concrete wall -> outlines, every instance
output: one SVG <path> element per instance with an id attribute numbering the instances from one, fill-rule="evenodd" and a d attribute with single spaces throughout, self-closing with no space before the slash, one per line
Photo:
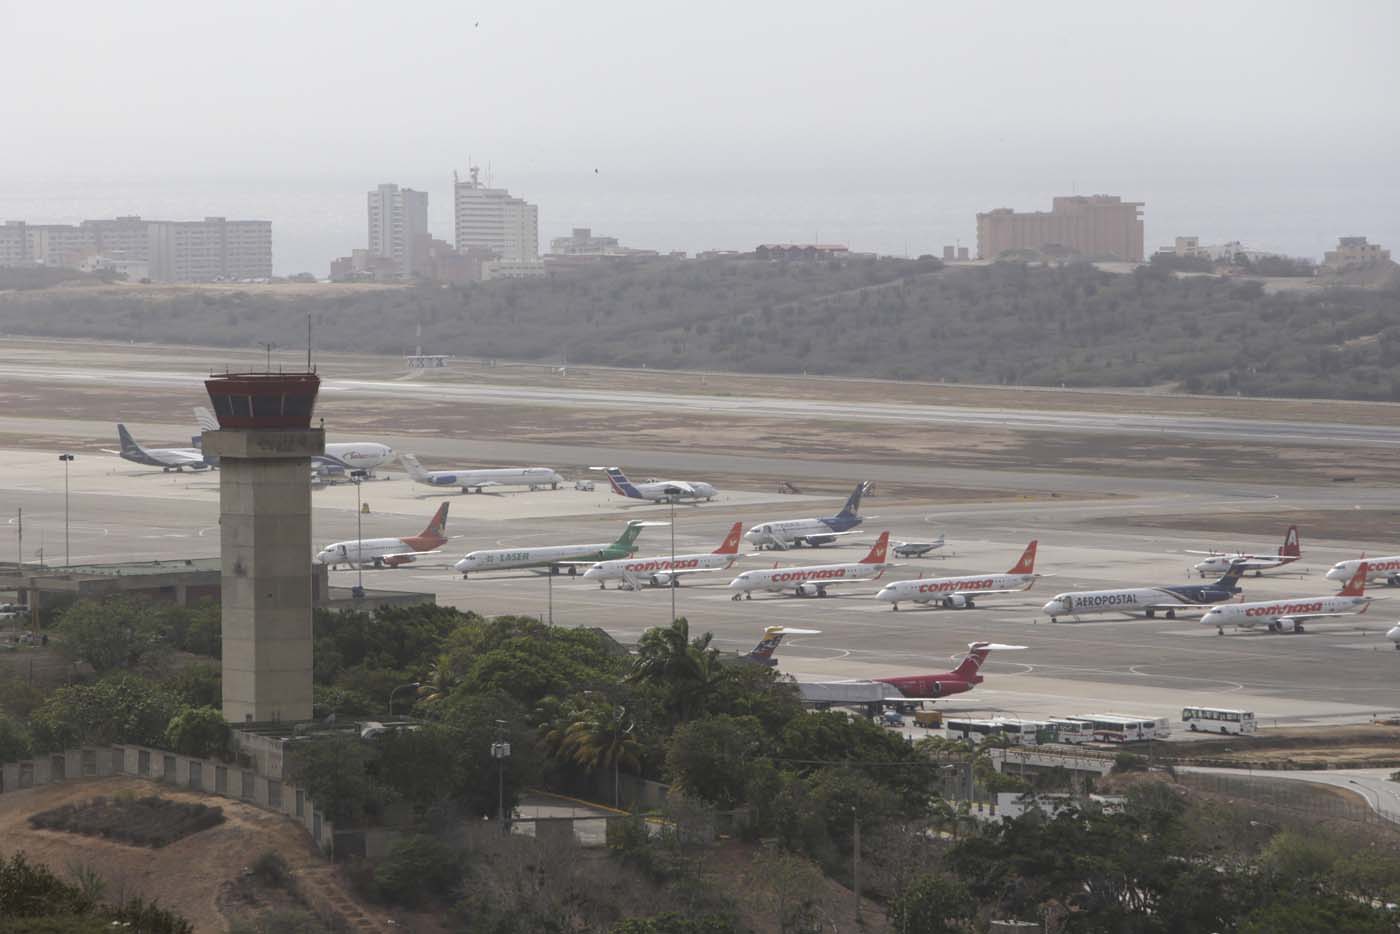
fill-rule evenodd
<path id="1" fill-rule="evenodd" d="M 102 777 L 125 776 L 145 778 L 167 786 L 241 800 L 263 809 L 283 814 L 302 825 L 325 856 L 333 856 L 334 827 L 320 812 L 304 790 L 281 780 L 280 774 L 269 776 L 251 768 L 240 768 L 238 764 L 181 755 L 147 747 L 128 745 L 111 747 L 87 746 L 17 762 L 0 764 L 0 794 L 56 783 Z"/>

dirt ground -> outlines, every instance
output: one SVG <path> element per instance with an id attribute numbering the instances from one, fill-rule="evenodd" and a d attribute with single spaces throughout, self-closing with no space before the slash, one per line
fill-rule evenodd
<path id="1" fill-rule="evenodd" d="M 1393 539 L 1395 530 L 1400 523 L 1400 510 L 1292 510 L 1281 508 L 1271 512 L 1206 512 L 1190 515 L 1120 515 L 1093 520 L 1094 524 L 1117 528 L 1151 528 L 1213 531 L 1232 538 L 1216 546 L 1229 549 L 1250 542 L 1249 547 L 1271 550 L 1281 538 L 1286 524 L 1296 524 L 1299 528 L 1305 555 L 1308 537 L 1355 541 L 1383 541 Z"/>
<path id="2" fill-rule="evenodd" d="M 1250 736 L 1211 736 L 1184 742 L 1171 742 L 1168 752 L 1175 758 L 1227 758 L 1256 763 L 1288 761 L 1301 768 L 1315 767 L 1381 759 L 1400 759 L 1400 725 L 1372 724 L 1358 724 L 1332 727 L 1295 727 L 1263 729 Z"/>
<path id="3" fill-rule="evenodd" d="M 313 849 L 308 835 L 289 819 L 233 800 L 172 790 L 135 778 L 113 778 L 46 786 L 0 795 L 0 856 L 22 851 L 30 861 L 42 863 L 61 878 L 67 876 L 69 865 L 89 865 L 107 882 L 107 899 L 136 895 L 154 899 L 188 919 L 198 932 L 226 930 L 230 919 L 220 911 L 221 894 L 260 853 L 274 849 L 286 859 L 301 890 L 332 904 L 355 929 L 364 931 L 393 930 L 391 916 L 358 900 L 342 882 L 332 866 Z M 147 849 L 74 834 L 30 829 L 27 819 L 31 814 L 65 804 L 128 790 L 142 796 L 157 792 L 163 797 L 222 807 L 226 822 L 159 849 Z"/>

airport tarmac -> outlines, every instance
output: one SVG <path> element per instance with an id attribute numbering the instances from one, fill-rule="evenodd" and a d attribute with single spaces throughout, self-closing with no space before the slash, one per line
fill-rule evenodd
<path id="1" fill-rule="evenodd" d="M 1400 602 L 1381 601 L 1357 620 L 1311 626 L 1305 635 L 1217 634 L 1192 619 L 1129 619 L 1107 615 L 1050 625 L 1039 607 L 1061 590 L 1186 582 L 1192 558 L 1184 549 L 1224 545 L 1273 552 L 1284 532 L 1257 540 L 1221 542 L 1210 532 L 1152 527 L 1152 514 L 1201 514 L 1206 528 L 1213 513 L 1238 509 L 1383 507 L 1394 504 L 1386 490 L 1324 486 L 1315 489 L 1180 480 L 1166 484 L 1082 474 L 1057 474 L 1056 479 L 1105 498 L 930 505 L 914 496 L 874 497 L 866 502 L 867 524 L 840 547 L 746 556 L 740 567 L 858 560 L 881 529 L 908 540 L 947 535 L 946 549 L 890 571 L 889 578 L 1005 571 L 1032 537 L 1041 541 L 1037 570 L 1046 575 L 1027 593 L 983 598 L 977 610 L 890 609 L 872 597 L 880 584 L 857 584 L 823 600 L 763 595 L 733 603 L 726 572 L 697 576 L 675 591 L 676 611 L 726 650 L 747 651 L 774 622 L 822 630 L 820 635 L 789 638 L 777 653 L 781 671 L 809 679 L 860 678 L 949 669 L 974 640 L 1026 645 L 1024 651 L 993 652 L 977 690 L 937 704 L 944 710 L 1038 717 L 1112 710 L 1176 718 L 1185 704 L 1253 709 L 1265 724 L 1347 721 L 1400 710 L 1400 655 L 1382 635 L 1400 613 Z M 529 613 L 566 625 L 602 626 L 626 643 L 669 619 L 672 591 L 601 591 L 592 582 L 522 571 L 462 580 L 449 566 L 474 547 L 612 540 L 628 518 L 669 519 L 669 505 L 634 505 L 599 489 L 446 496 L 392 474 L 360 488 L 372 511 L 358 515 L 364 537 L 417 533 L 442 498 L 452 501 L 448 547 L 419 564 L 363 574 L 366 587 L 434 592 L 439 602 L 487 614 Z M 164 473 L 107 455 L 83 454 L 69 468 L 69 545 L 74 563 L 212 555 L 217 552 L 217 474 Z M 52 452 L 0 449 L 0 520 L 8 531 L 0 556 L 13 557 L 16 509 L 24 509 L 26 560 L 42 547 L 48 564 L 63 562 L 64 473 Z M 831 514 L 842 496 L 781 496 L 756 490 L 724 490 L 717 503 L 675 507 L 676 552 L 712 551 L 732 522 Z M 1282 573 L 1244 582 L 1247 599 L 1332 593 L 1336 588 L 1321 575 L 1335 560 L 1400 548 L 1400 542 L 1329 540 L 1325 529 L 1303 529 L 1304 560 Z M 341 485 L 313 495 L 316 543 L 356 537 L 355 489 Z M 671 530 L 649 527 L 638 542 L 642 556 L 670 553 Z M 357 572 L 335 571 L 333 582 L 349 586 Z M 1107 516 L 1130 522 L 1110 529 L 1094 524 Z M 1006 488 L 1015 479 L 999 474 L 982 480 Z M 799 471 L 809 460 L 780 464 L 784 475 Z M 853 484 L 862 465 L 842 465 Z"/>

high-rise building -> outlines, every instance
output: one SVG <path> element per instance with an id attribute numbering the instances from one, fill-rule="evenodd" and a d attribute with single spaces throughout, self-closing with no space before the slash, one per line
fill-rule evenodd
<path id="1" fill-rule="evenodd" d="M 468 180 L 454 179 L 454 207 L 456 248 L 460 251 L 475 249 L 489 251 L 509 263 L 531 262 L 539 259 L 538 232 L 538 207 L 512 195 L 506 189 L 487 188 L 480 182 L 478 167 L 470 167 Z"/>
<path id="2" fill-rule="evenodd" d="M 393 261 L 399 275 L 410 276 L 418 264 L 416 246 L 427 233 L 428 193 L 390 184 L 382 184 L 368 194 L 368 249 L 370 254 Z"/>
<path id="3" fill-rule="evenodd" d="M 1119 196 L 1095 195 L 1055 197 L 1050 212 L 1017 213 L 1006 207 L 977 215 L 978 256 L 982 259 L 995 259 L 1009 251 L 1047 252 L 1046 247 L 1090 257 L 1142 261 L 1144 257 L 1144 234 L 1141 202 L 1123 202 Z"/>
<path id="4" fill-rule="evenodd" d="M 178 222 L 150 221 L 150 248 L 149 259 L 151 278 L 156 281 L 189 282 L 270 278 L 272 274 L 271 221 L 229 221 L 221 217 L 208 217 L 201 221 Z"/>

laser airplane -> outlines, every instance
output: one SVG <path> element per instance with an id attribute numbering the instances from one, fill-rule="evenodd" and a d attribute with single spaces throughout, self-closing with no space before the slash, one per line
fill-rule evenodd
<path id="1" fill-rule="evenodd" d="M 719 548 L 710 553 L 683 554 L 645 558 L 630 558 L 596 562 L 581 575 L 586 579 L 599 581 L 600 589 L 605 589 L 608 580 L 618 580 L 618 589 L 639 590 L 645 587 L 677 586 L 684 575 L 727 569 L 737 560 L 742 524 L 734 523 Z"/>
<path id="2" fill-rule="evenodd" d="M 635 554 L 635 542 L 643 527 L 657 524 L 634 520 L 628 523 L 623 533 L 613 542 L 567 545 L 503 548 L 474 551 L 466 555 L 454 565 L 454 569 L 462 573 L 464 579 L 474 572 L 523 568 L 546 567 L 552 575 L 566 569 L 570 576 L 576 575 L 579 564 L 615 560 Z"/>
<path id="3" fill-rule="evenodd" d="M 873 581 L 879 579 L 891 565 L 886 562 L 889 534 L 886 530 L 879 537 L 866 557 L 855 563 L 804 566 L 745 571 L 730 582 L 729 589 L 735 591 L 731 600 L 751 599 L 754 590 L 777 593 L 792 590 L 797 597 L 825 597 L 827 587 L 837 584 Z"/>
<path id="4" fill-rule="evenodd" d="M 929 673 L 864 680 L 825 682 L 796 682 L 804 703 L 821 706 L 933 700 L 970 691 L 985 680 L 979 671 L 991 651 L 1024 650 L 1026 646 L 974 642 L 969 644 L 969 652 L 952 671 L 940 673 Z"/>
<path id="5" fill-rule="evenodd" d="M 333 569 L 339 566 L 355 567 L 368 565 L 374 568 L 392 568 L 413 562 L 421 556 L 439 553 L 438 549 L 448 541 L 445 528 L 450 503 L 443 502 L 425 529 L 417 535 L 398 538 L 377 538 L 336 542 L 328 545 L 317 554 L 315 561 Z"/>
<path id="6" fill-rule="evenodd" d="M 1004 574 L 991 574 L 955 577 L 895 581 L 888 584 L 876 595 L 878 599 L 892 604 L 892 610 L 898 610 L 900 601 L 910 601 L 923 605 L 936 603 L 947 609 L 975 608 L 974 599 L 983 595 L 1019 592 L 1030 589 L 1039 575 L 1033 572 L 1038 542 L 1031 540 L 1016 564 Z"/>
<path id="7" fill-rule="evenodd" d="M 1273 569 L 1297 561 L 1301 556 L 1300 538 L 1297 525 L 1288 527 L 1284 540 L 1276 555 L 1261 555 L 1242 553 L 1229 554 L 1210 551 L 1200 551 L 1186 550 L 1187 554 L 1210 555 L 1206 559 L 1192 566 L 1202 578 L 1227 571 L 1239 564 L 1245 572 L 1254 572 L 1255 576 L 1262 576 L 1262 571 Z"/>
<path id="8" fill-rule="evenodd" d="M 123 459 L 143 465 L 161 467 L 163 472 L 182 471 L 187 467 L 196 471 L 210 469 L 214 466 L 198 448 L 145 448 L 136 442 L 123 424 L 118 424 L 119 450 L 103 449 L 105 453 L 117 454 Z"/>
<path id="9" fill-rule="evenodd" d="M 831 517 L 773 521 L 757 524 L 745 533 L 745 539 L 760 549 L 765 547 L 785 550 L 791 547 L 800 547 L 805 544 L 814 547 L 834 543 L 840 536 L 853 534 L 863 520 L 859 513 L 861 499 L 867 488 L 866 482 L 861 482 L 855 489 L 839 513 Z"/>
<path id="10" fill-rule="evenodd" d="M 1242 562 L 1213 583 L 1200 585 L 1179 585 L 1098 591 L 1070 592 L 1057 595 L 1041 608 L 1054 624 L 1060 616 L 1077 617 L 1093 613 L 1116 612 L 1132 615 L 1140 613 L 1152 619 L 1157 611 L 1163 611 L 1166 618 L 1174 619 L 1179 609 L 1201 609 L 1203 604 L 1219 603 L 1230 599 L 1240 592 L 1238 582 L 1243 573 Z"/>
<path id="11" fill-rule="evenodd" d="M 1211 608 L 1202 618 L 1202 625 L 1216 626 L 1218 634 L 1223 635 L 1225 625 L 1233 625 L 1237 629 L 1265 625 L 1269 632 L 1304 632 L 1304 623 L 1316 619 L 1350 616 L 1365 613 L 1374 599 L 1364 594 L 1368 568 L 1363 561 L 1341 591 L 1333 595 L 1233 604 Z"/>
<path id="12" fill-rule="evenodd" d="M 658 503 L 705 500 L 710 502 L 719 492 L 713 485 L 702 481 L 652 480 L 634 483 L 630 481 L 618 467 L 605 468 L 613 493 L 629 498 L 645 500 Z"/>
<path id="13" fill-rule="evenodd" d="M 400 454 L 399 458 L 411 478 L 417 483 L 438 487 L 459 487 L 464 495 L 472 490 L 482 493 L 486 487 L 507 486 L 525 486 L 532 490 L 544 487 L 557 489 L 564 479 L 552 468 L 538 467 L 483 468 L 469 468 L 431 471 L 424 469 L 416 457 L 411 454 Z"/>
<path id="14" fill-rule="evenodd" d="M 1364 561 L 1368 568 L 1368 581 L 1382 580 L 1390 586 L 1400 585 L 1400 556 L 1385 556 L 1373 558 L 1363 558 L 1338 562 L 1325 575 L 1327 579 L 1337 581 L 1347 581 L 1354 575 L 1357 569 Z"/>

